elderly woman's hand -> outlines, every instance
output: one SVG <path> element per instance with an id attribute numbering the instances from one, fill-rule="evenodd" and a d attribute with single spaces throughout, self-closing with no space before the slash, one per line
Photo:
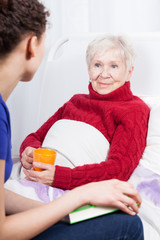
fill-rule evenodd
<path id="1" fill-rule="evenodd" d="M 26 147 L 22 154 L 21 161 L 22 164 L 24 168 L 29 169 L 31 169 L 33 166 L 33 150 L 36 148 L 30 147 Z"/>
<path id="2" fill-rule="evenodd" d="M 28 171 L 25 169 L 23 170 L 26 176 L 25 179 L 32 181 L 38 182 L 51 186 L 53 185 L 54 176 L 55 172 L 55 166 L 50 164 L 46 164 L 41 162 L 34 162 L 33 165 L 34 167 L 41 168 L 44 170 L 42 171 L 35 171 L 33 168 L 29 171 Z"/>

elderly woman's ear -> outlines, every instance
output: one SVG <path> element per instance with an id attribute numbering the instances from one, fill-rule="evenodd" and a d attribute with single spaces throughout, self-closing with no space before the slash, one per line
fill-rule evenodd
<path id="1" fill-rule="evenodd" d="M 134 67 L 133 65 L 129 71 L 128 70 L 128 75 L 126 81 L 126 82 L 130 81 L 134 68 Z"/>

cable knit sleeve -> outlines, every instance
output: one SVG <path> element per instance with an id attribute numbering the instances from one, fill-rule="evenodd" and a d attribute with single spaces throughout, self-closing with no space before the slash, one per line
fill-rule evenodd
<path id="1" fill-rule="evenodd" d="M 41 147 L 41 146 L 46 135 L 51 126 L 57 121 L 61 119 L 62 117 L 63 112 L 65 108 L 66 104 L 65 104 L 60 108 L 59 108 L 57 112 L 46 121 L 35 133 L 32 133 L 27 136 L 22 143 L 20 147 L 20 158 L 23 151 L 24 151 L 26 147 L 30 146 L 31 147 L 37 148 Z"/>
<path id="2" fill-rule="evenodd" d="M 121 118 L 117 121 L 118 123 L 110 143 L 110 149 L 107 160 L 98 164 L 93 164 L 80 166 L 73 169 L 57 166 L 56 167 L 54 182 L 53 186 L 65 189 L 71 189 L 84 184 L 91 182 L 104 180 L 116 178 L 122 180 L 128 180 L 128 179 L 138 164 L 146 145 L 146 140 L 148 125 L 149 112 L 149 108 L 142 105 L 142 106 L 131 108 L 126 112 L 121 114 Z"/>

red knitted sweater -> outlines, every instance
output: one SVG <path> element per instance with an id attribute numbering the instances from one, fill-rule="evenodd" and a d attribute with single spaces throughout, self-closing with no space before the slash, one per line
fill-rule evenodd
<path id="1" fill-rule="evenodd" d="M 53 186 L 64 189 L 71 189 L 77 186 L 96 181 L 116 178 L 122 180 L 128 180 L 128 179 L 135 168 L 138 164 L 144 150 L 146 143 L 146 139 L 149 115 L 149 107 L 139 98 L 133 95 L 130 89 L 130 83 L 126 82 L 123 86 L 108 94 L 104 95 L 100 95 L 93 90 L 91 84 L 89 86 L 89 95 L 85 94 L 79 94 L 75 95 L 66 103 L 34 133 L 28 135 L 21 145 L 20 155 L 28 145 L 37 148 L 41 146 L 46 135 L 51 126 L 58 120 L 63 119 L 70 119 L 84 122 L 91 125 L 99 130 L 106 138 L 110 144 L 110 148 L 107 160 L 97 164 L 88 164 L 71 169 L 66 167 L 56 166 Z"/>

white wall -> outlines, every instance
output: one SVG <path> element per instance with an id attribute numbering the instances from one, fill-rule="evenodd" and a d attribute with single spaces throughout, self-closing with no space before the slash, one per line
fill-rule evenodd
<path id="1" fill-rule="evenodd" d="M 160 13 L 159 15 L 160 4 L 160 0 L 42 0 L 46 6 L 50 11 L 51 15 L 49 19 L 50 23 L 49 29 L 47 29 L 46 46 L 46 54 L 44 60 L 34 78 L 30 83 L 19 83 L 18 87 L 14 91 L 7 103 L 11 113 L 12 135 L 13 155 L 17 155 L 20 144 L 26 135 L 35 130 L 39 127 L 39 121 L 38 117 L 39 107 L 39 101 L 42 89 L 43 72 L 45 67 L 45 59 L 51 46 L 60 38 L 71 33 L 92 32 L 144 32 L 142 31 L 149 32 L 160 31 Z M 57 86 L 59 83 L 56 78 L 53 80 Z M 160 84 L 156 87 L 160 89 Z"/>
<path id="2" fill-rule="evenodd" d="M 159 17 L 160 1 L 158 0 L 98 0 L 100 1 L 94 0 L 90 0 L 89 3 L 90 28 L 90 31 L 95 31 L 126 32 L 131 31 L 131 32 L 154 31 L 160 31 L 160 15 Z"/>

